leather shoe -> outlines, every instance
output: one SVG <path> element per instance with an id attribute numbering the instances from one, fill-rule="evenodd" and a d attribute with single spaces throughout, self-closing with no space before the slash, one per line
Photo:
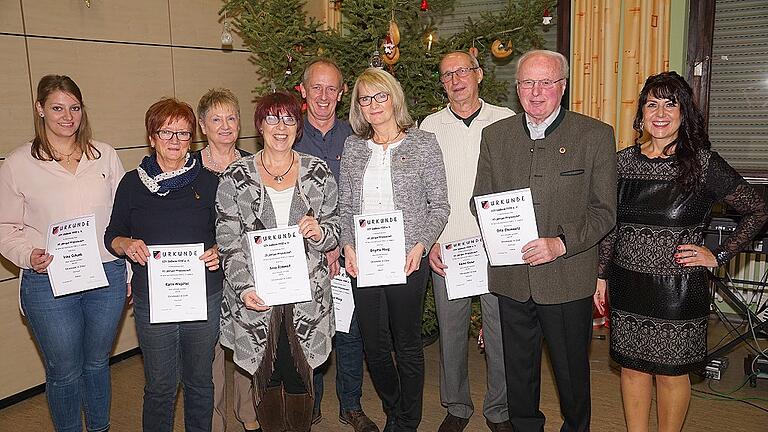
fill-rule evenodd
<path id="1" fill-rule="evenodd" d="M 494 423 L 487 419 L 486 418 L 486 423 L 489 429 L 493 432 L 514 432 L 514 429 L 512 425 L 508 420 L 498 423 Z"/>
<path id="2" fill-rule="evenodd" d="M 379 428 L 371 421 L 362 410 L 351 410 L 339 413 L 339 421 L 343 424 L 347 424 L 352 426 L 355 432 L 379 432 Z"/>
<path id="3" fill-rule="evenodd" d="M 439 427 L 437 432 L 461 432 L 465 429 L 469 422 L 469 419 L 467 419 L 455 416 L 449 413 L 448 413 Z"/>

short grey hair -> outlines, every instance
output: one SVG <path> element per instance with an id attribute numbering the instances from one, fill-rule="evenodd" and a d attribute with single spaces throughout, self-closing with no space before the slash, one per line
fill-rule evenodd
<path id="1" fill-rule="evenodd" d="M 452 51 L 444 55 L 441 60 L 439 66 L 440 67 L 445 59 L 449 56 L 454 55 L 462 55 L 467 57 L 475 68 L 479 68 L 480 66 L 478 59 L 470 54 L 466 51 L 462 51 L 456 50 L 457 51 Z"/>
<path id="2" fill-rule="evenodd" d="M 240 109 L 238 100 L 231 90 L 224 88 L 214 88 L 208 90 L 200 99 L 197 109 L 198 119 L 204 122 L 208 112 L 208 111 L 215 106 L 228 106 L 234 109 L 239 120 L 240 116 Z"/>
<path id="3" fill-rule="evenodd" d="M 554 59 L 560 64 L 560 78 L 569 78 L 569 66 L 568 61 L 564 55 L 558 52 L 547 50 L 530 50 L 522 55 L 517 61 L 516 78 L 517 80 L 520 69 L 523 63 L 532 57 L 537 56 L 542 56 Z"/>

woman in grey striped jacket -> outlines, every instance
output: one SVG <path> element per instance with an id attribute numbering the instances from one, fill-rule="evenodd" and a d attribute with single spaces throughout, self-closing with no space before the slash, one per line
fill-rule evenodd
<path id="1" fill-rule="evenodd" d="M 356 134 L 346 140 L 342 158 L 339 189 L 340 198 L 341 240 L 348 274 L 353 277 L 353 290 L 360 328 L 372 381 L 382 401 L 388 419 L 384 431 L 416 431 L 421 419 L 424 373 L 424 360 L 421 342 L 421 318 L 429 268 L 425 252 L 429 250 L 446 224 L 450 210 L 448 201 L 445 170 L 441 151 L 433 134 L 415 128 L 406 106 L 404 94 L 398 81 L 385 71 L 370 67 L 358 77 L 353 90 L 350 122 Z M 357 285 L 358 265 L 353 221 L 355 215 L 369 215 L 397 210 L 402 211 L 405 239 L 405 283 L 363 287 Z M 396 367 L 391 355 L 391 347 L 395 351 Z"/>

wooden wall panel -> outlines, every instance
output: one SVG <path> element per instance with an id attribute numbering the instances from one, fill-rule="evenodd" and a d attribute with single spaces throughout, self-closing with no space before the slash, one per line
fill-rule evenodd
<path id="1" fill-rule="evenodd" d="M 21 2 L 18 0 L 0 0 L 0 20 L 0 32 L 17 33 L 23 33 L 23 26 L 21 8 Z"/>
<path id="2" fill-rule="evenodd" d="M 26 58 L 26 51 L 23 37 L 0 35 L 0 59 L 14 59 L 10 61 L 0 61 L 0 76 L 3 82 L 0 86 L 0 116 L 7 126 L 0 143 L 0 157 L 4 157 L 8 152 L 31 139 L 34 133 L 32 121 L 33 111 L 29 76 Z"/>
<path id="3" fill-rule="evenodd" d="M 140 146 L 147 143 L 144 122 L 144 115 L 148 107 L 163 96 L 174 96 L 171 48 L 159 47 L 29 38 L 29 51 L 31 75 L 35 84 L 43 75 L 51 73 L 67 74 L 77 82 L 82 91 L 95 139 L 109 143 L 116 148 Z"/>
<path id="4" fill-rule="evenodd" d="M 177 46 L 193 46 L 198 47 L 221 48 L 221 35 L 223 28 L 223 18 L 218 15 L 222 2 L 206 0 L 170 0 L 170 12 L 173 44 Z M 245 47 L 240 36 L 232 30 L 233 40 L 232 49 L 244 49 Z"/>
<path id="5" fill-rule="evenodd" d="M 0 358 L 0 399 L 7 397 L 45 382 L 45 374 L 41 356 L 36 346 L 26 320 L 21 314 L 18 306 L 19 280 L 15 279 L 0 283 L 0 340 L 3 340 L 3 354 Z M 118 354 L 134 348 L 138 345 L 131 307 L 127 307 L 127 311 L 124 313 L 113 353 Z"/>
<path id="6" fill-rule="evenodd" d="M 18 305 L 19 279 L 0 282 L 0 340 L 3 340 L 3 354 L 0 358 L 0 399 L 9 396 L 44 382 L 44 372 L 40 357 L 24 320 L 19 311 Z"/>
<path id="7" fill-rule="evenodd" d="M 255 106 L 252 90 L 256 85 L 257 80 L 249 61 L 250 53 L 201 50 L 178 48 L 174 48 L 174 71 L 176 78 L 176 91 L 177 97 L 188 102 L 195 108 L 202 94 L 210 88 L 217 87 L 226 87 L 233 91 L 238 98 L 240 103 L 242 121 L 241 126 L 241 136 L 246 137 L 255 135 L 255 130 L 252 119 Z M 202 139 L 202 134 L 198 130 L 198 137 Z"/>
<path id="8" fill-rule="evenodd" d="M 136 168 L 144 157 L 149 153 L 150 149 L 149 145 L 145 147 L 126 149 L 118 149 L 117 152 L 121 160 L 126 171 L 130 171 Z"/>
<path id="9" fill-rule="evenodd" d="M 62 37 L 162 44 L 170 44 L 168 5 L 167 1 L 149 0 L 115 1 L 93 0 L 89 9 L 83 0 L 55 1 L 23 0 L 24 16 L 27 34 Z"/>

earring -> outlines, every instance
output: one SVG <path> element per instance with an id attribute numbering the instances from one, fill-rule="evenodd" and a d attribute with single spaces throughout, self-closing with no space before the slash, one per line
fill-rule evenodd
<path id="1" fill-rule="evenodd" d="M 644 124 L 643 120 L 641 120 L 639 126 L 641 130 L 644 129 Z"/>
<path id="2" fill-rule="evenodd" d="M 44 113 L 40 112 L 39 115 L 41 118 L 44 118 Z"/>

